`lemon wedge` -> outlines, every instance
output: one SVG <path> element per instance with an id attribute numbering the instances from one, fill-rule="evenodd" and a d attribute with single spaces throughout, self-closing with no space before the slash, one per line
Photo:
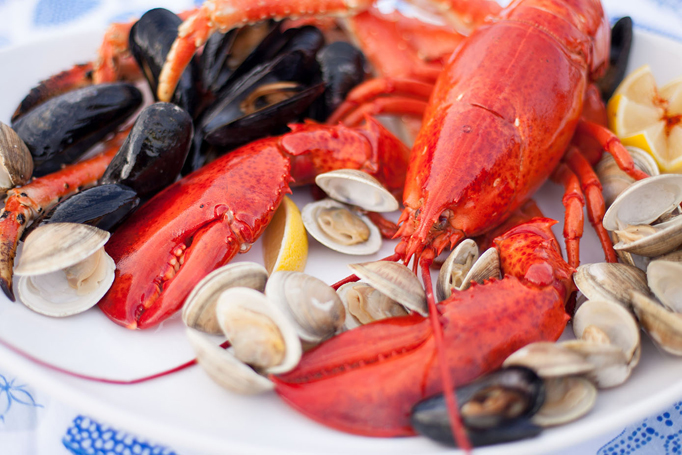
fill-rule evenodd
<path id="1" fill-rule="evenodd" d="M 305 268 L 308 252 L 308 240 L 299 209 L 291 199 L 285 196 L 270 223 L 263 234 L 263 250 L 264 264 L 268 274 L 281 270 L 302 272 Z"/>
<path id="2" fill-rule="evenodd" d="M 675 172 L 682 173 L 682 78 L 673 81 L 659 89 L 649 66 L 645 65 L 627 76 L 618 87 L 607 106 L 609 125 L 624 145 L 636 146 L 650 153 L 657 163 L 662 172 Z"/>

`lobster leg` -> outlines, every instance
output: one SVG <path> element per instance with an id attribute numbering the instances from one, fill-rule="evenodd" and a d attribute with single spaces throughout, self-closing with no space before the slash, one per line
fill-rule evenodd
<path id="1" fill-rule="evenodd" d="M 411 407 L 419 400 L 442 390 L 438 359 L 431 324 L 420 316 L 412 316 L 382 320 L 344 333 L 307 352 L 296 370 L 281 376 L 273 377 L 276 392 L 287 402 L 309 417 L 328 426 L 358 434 L 377 436 L 410 435 L 409 414 Z M 507 355 L 528 343 L 541 340 L 556 340 L 562 332 L 568 319 L 564 309 L 564 302 L 573 289 L 571 278 L 573 268 L 564 262 L 550 228 L 555 222 L 545 219 L 536 219 L 518 226 L 495 240 L 507 277 L 457 293 L 438 305 L 446 349 L 445 357 L 454 385 L 461 385 L 499 366 Z"/>
<path id="2" fill-rule="evenodd" d="M 582 154 L 577 148 L 570 147 L 565 157 L 566 162 L 573 172 L 577 175 L 581 182 L 583 192 L 586 198 L 586 203 L 588 218 L 598 236 L 605 254 L 606 262 L 617 263 L 617 258 L 612 241 L 602 223 L 605 212 L 605 204 L 602 192 L 602 188 L 598 178 L 587 159 Z"/>
<path id="3" fill-rule="evenodd" d="M 583 216 L 583 208 L 585 204 L 584 196 L 580 186 L 580 181 L 574 173 L 565 163 L 561 163 L 555 170 L 551 177 L 555 181 L 563 185 L 565 190 L 562 202 L 565 208 L 565 218 L 563 234 L 565 240 L 568 262 L 572 267 L 578 267 L 580 262 L 579 247 L 583 232 L 584 219 Z"/>

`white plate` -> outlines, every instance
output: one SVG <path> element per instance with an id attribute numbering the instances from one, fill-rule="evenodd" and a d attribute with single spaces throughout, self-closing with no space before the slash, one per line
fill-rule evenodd
<path id="1" fill-rule="evenodd" d="M 0 348 L 0 364 L 44 391 L 96 418 L 178 449 L 185 448 L 197 453 L 311 453 L 398 454 L 444 452 L 448 449 L 421 438 L 378 439 L 348 435 L 321 426 L 293 411 L 272 394 L 256 397 L 237 396 L 218 388 L 198 367 L 137 386 L 117 386 L 85 381 L 47 370 L 4 348 Z M 58 320 L 36 314 L 0 297 L 0 337 L 37 357 L 67 369 L 87 374 L 118 378 L 134 378 L 175 366 L 194 356 L 185 338 L 181 321 L 176 317 L 154 330 L 130 331 L 113 324 L 96 309 L 68 319 Z M 664 408 L 682 397 L 682 360 L 662 354 L 646 340 L 640 364 L 626 385 L 600 393 L 596 408 L 586 417 L 574 423 L 544 432 L 540 437 L 511 444 L 480 449 L 480 453 L 538 453 L 575 445 L 590 438 L 615 430 Z M 3 70 L 0 74 L 0 120 L 7 122 L 16 105 L 38 81 L 75 63 L 93 59 L 101 33 L 62 37 L 0 52 Z M 661 84 L 682 74 L 682 44 L 645 33 L 637 33 L 630 68 L 649 63 Z M 358 260 L 333 253 L 311 240 L 308 271 L 331 283 L 348 274 L 344 264 Z M 548 183 L 539 192 L 537 200 L 547 216 L 562 220 L 561 187 Z M 581 251 L 582 262 L 602 262 L 603 255 L 591 228 L 586 226 Z M 261 261 L 259 244 L 237 259 Z M 383 257 L 391 253 L 394 243 L 389 241 L 378 254 L 365 260 Z M 294 196 L 299 205 L 310 197 L 304 189 Z M 555 233 L 561 236 L 561 223 L 556 226 Z"/>

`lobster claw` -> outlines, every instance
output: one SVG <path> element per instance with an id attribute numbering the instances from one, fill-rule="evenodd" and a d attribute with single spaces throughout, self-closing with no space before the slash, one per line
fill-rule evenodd
<path id="1" fill-rule="evenodd" d="M 414 434 L 409 422 L 411 407 L 422 399 L 442 391 L 436 342 L 430 321 L 418 315 L 378 321 L 344 333 L 306 353 L 298 367 L 289 373 L 273 378 L 276 392 L 289 404 L 312 419 L 331 427 L 356 434 L 372 436 L 401 436 Z M 483 285 L 474 284 L 467 290 L 456 293 L 438 305 L 448 368 L 455 386 L 463 385 L 482 375 L 499 367 L 507 356 L 521 347 L 536 341 L 557 340 L 569 319 L 563 306 L 572 289 L 571 274 L 573 269 L 564 262 L 550 228 L 554 221 L 545 219 L 536 219 L 512 229 L 496 239 L 502 265 L 507 274 L 503 280 L 493 280 Z"/>

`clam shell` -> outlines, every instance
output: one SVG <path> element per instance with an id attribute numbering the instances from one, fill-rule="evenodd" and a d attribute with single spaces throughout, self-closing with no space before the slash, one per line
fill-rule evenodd
<path id="1" fill-rule="evenodd" d="M 218 334 L 222 332 L 216 318 L 215 308 L 219 297 L 222 292 L 233 287 L 246 287 L 262 292 L 264 291 L 268 275 L 264 267 L 256 263 L 247 262 L 229 264 L 219 268 L 208 275 L 198 283 L 187 298 L 182 310 L 182 320 L 189 327 L 211 334 Z"/>
<path id="2" fill-rule="evenodd" d="M 187 327 L 186 332 L 189 341 L 195 351 L 198 362 L 213 381 L 226 389 L 240 394 L 251 395 L 268 391 L 274 389 L 274 384 L 267 378 L 259 374 L 249 366 L 240 361 L 229 351 L 223 349 L 217 345 L 205 334 L 191 328 Z"/>
<path id="3" fill-rule="evenodd" d="M 650 262 L 647 268 L 647 278 L 649 287 L 662 304 L 671 311 L 678 313 L 682 313 L 682 263 L 664 260 L 655 260 Z"/>
<path id="4" fill-rule="evenodd" d="M 282 343 L 281 347 L 284 351 L 283 359 L 275 365 L 264 367 L 265 372 L 275 374 L 287 372 L 294 368 L 300 360 L 302 353 L 302 348 L 295 327 L 276 305 L 260 292 L 250 288 L 234 287 L 222 292 L 215 308 L 217 321 L 226 337 L 233 345 L 235 349 L 235 356 L 241 360 L 246 360 L 240 353 L 244 350 L 250 351 L 246 355 L 253 357 L 263 357 L 262 353 L 271 346 L 261 341 L 266 340 L 272 344 Z M 269 333 L 269 327 L 264 327 L 261 322 L 255 323 L 249 322 L 248 327 L 240 327 L 235 331 L 230 330 L 235 324 L 228 319 L 240 317 L 239 323 L 245 319 L 244 315 L 251 315 L 251 320 L 260 315 L 266 317 L 279 331 L 280 339 L 273 340 Z M 248 336 L 248 339 L 236 339 L 236 336 Z M 268 357 L 273 357 L 268 352 Z"/>
<path id="5" fill-rule="evenodd" d="M 299 337 L 306 342 L 317 343 L 335 334 L 344 325 L 346 313 L 342 302 L 335 290 L 319 279 L 300 272 L 279 271 L 272 274 L 266 285 L 265 293 L 273 304 L 277 306 L 295 327 Z"/>
<path id="6" fill-rule="evenodd" d="M 647 332 L 658 346 L 665 351 L 674 355 L 682 356 L 682 316 L 676 313 L 671 312 L 654 300 L 641 293 L 633 292 L 632 302 L 633 308 L 642 326 Z"/>
<path id="7" fill-rule="evenodd" d="M 479 252 L 477 244 L 472 239 L 466 239 L 459 243 L 444 262 L 440 269 L 436 287 L 437 296 L 440 301 L 444 300 L 451 295 L 451 288 L 458 289 L 464 282 L 464 280 L 473 265 L 479 257 Z"/>
<path id="8" fill-rule="evenodd" d="M 576 312 L 573 319 L 573 329 L 575 336 L 579 339 L 584 338 L 588 329 L 596 327 L 607 337 L 609 343 L 620 348 L 623 352 L 628 363 L 632 359 L 640 344 L 639 327 L 633 315 L 621 305 L 612 301 L 588 300 Z"/>
<path id="9" fill-rule="evenodd" d="M 532 369 L 542 378 L 549 378 L 583 374 L 594 370 L 595 366 L 589 362 L 581 355 L 559 345 L 551 342 L 534 342 L 518 350 L 509 356 L 503 363 L 503 367 L 514 366 L 523 366 Z"/>
<path id="10" fill-rule="evenodd" d="M 439 300 L 444 300 L 450 296 L 452 287 L 460 291 L 466 290 L 470 287 L 472 282 L 482 283 L 486 280 L 493 278 L 500 278 L 501 272 L 499 258 L 499 253 L 495 247 L 491 247 L 473 261 L 468 271 L 464 270 L 465 274 L 458 286 L 453 286 L 452 278 L 454 277 L 453 272 L 456 273 L 456 268 L 459 258 L 455 257 L 452 262 L 448 264 L 451 258 L 457 249 L 451 254 L 441 268 L 438 279 L 436 290 Z M 478 252 L 478 248 L 476 246 L 476 256 Z M 469 247 L 466 247 L 465 254 Z"/>
<path id="11" fill-rule="evenodd" d="M 12 128 L 0 122 L 0 190 L 6 190 L 18 185 L 23 185 L 29 181 L 33 172 L 33 159 L 26 145 Z"/>
<path id="12" fill-rule="evenodd" d="M 594 264 L 584 264 L 578 267 L 574 275 L 574 281 L 581 293 L 591 300 L 608 300 L 615 301 L 628 308 L 630 304 L 630 291 L 635 290 L 649 294 L 645 273 L 641 270 L 630 265 L 613 263 L 596 263 Z"/>
<path id="13" fill-rule="evenodd" d="M 398 210 L 399 204 L 395 197 L 377 180 L 369 174 L 358 170 L 350 169 L 341 169 L 317 175 L 315 179 L 316 184 L 322 188 L 329 197 L 338 201 L 363 208 L 365 210 L 375 212 L 389 212 Z"/>
<path id="14" fill-rule="evenodd" d="M 359 213 L 355 213 L 367 226 L 370 231 L 369 238 L 365 242 L 352 245 L 343 245 L 338 242 L 321 229 L 318 223 L 318 218 L 320 210 L 331 208 L 336 208 L 350 210 L 348 207 L 331 199 L 326 199 L 305 205 L 301 214 L 303 222 L 307 232 L 318 241 L 329 248 L 345 254 L 356 255 L 367 255 L 375 253 L 381 248 L 382 242 L 382 237 L 377 227 L 365 216 Z"/>
<path id="15" fill-rule="evenodd" d="M 378 290 L 404 306 L 408 309 L 416 312 L 426 317 L 428 314 L 428 308 L 426 300 L 426 294 L 418 279 L 405 265 L 393 262 L 385 261 L 379 261 L 357 264 L 348 264 L 352 271 L 359 277 L 370 284 Z"/>
<path id="16" fill-rule="evenodd" d="M 532 422 L 543 427 L 553 426 L 563 424 L 577 419 L 588 413 L 593 407 L 596 401 L 597 390 L 594 384 L 586 378 L 580 377 L 560 377 L 560 378 L 545 379 L 546 396 L 544 405 L 541 408 L 532 418 Z"/>
<path id="17" fill-rule="evenodd" d="M 30 276 L 46 274 L 64 269 L 84 260 L 106 244 L 110 236 L 109 232 L 87 225 L 72 223 L 50 223 L 39 227 L 29 234 L 24 242 L 22 253 L 19 262 L 15 268 L 14 273 L 19 276 Z"/>
<path id="18" fill-rule="evenodd" d="M 633 367 L 629 364 L 623 351 L 620 347 L 610 344 L 604 344 L 581 340 L 573 340 L 559 343 L 559 346 L 570 349 L 583 356 L 587 361 L 595 366 L 594 370 L 587 373 L 587 377 L 595 383 L 600 388 L 607 388 L 616 386 L 622 384 L 628 378 Z"/>
<path id="19" fill-rule="evenodd" d="M 340 287 L 337 292 L 346 310 L 346 314 L 345 329 L 351 329 L 367 323 L 391 317 L 403 316 L 408 314 L 404 307 L 389 297 L 377 290 L 367 283 L 357 282 L 347 283 Z M 358 304 L 362 303 L 361 314 L 351 308 L 351 298 L 358 300 Z"/>
<path id="20" fill-rule="evenodd" d="M 602 192 L 607 209 L 611 205 L 618 195 L 636 181 L 619 168 L 612 155 L 608 153 L 604 153 L 602 158 L 595 167 L 595 171 L 598 176 L 602 186 Z M 639 148 L 630 146 L 626 146 L 636 168 L 645 172 L 651 176 L 659 175 L 660 172 L 656 163 L 648 153 Z"/>
<path id="21" fill-rule="evenodd" d="M 640 180 L 632 185 L 621 194 L 607 211 L 603 219 L 603 224 L 606 229 L 612 231 L 619 229 L 623 229 L 629 225 L 644 225 L 651 224 L 664 214 L 669 213 L 679 206 L 682 201 L 682 175 L 674 174 L 665 174 Z"/>

